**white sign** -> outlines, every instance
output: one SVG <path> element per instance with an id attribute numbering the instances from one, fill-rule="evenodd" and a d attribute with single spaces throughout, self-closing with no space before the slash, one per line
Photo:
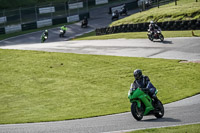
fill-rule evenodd
<path id="1" fill-rule="evenodd" d="M 108 0 L 96 0 L 96 5 L 108 3 Z"/>
<path id="2" fill-rule="evenodd" d="M 39 8 L 39 12 L 40 14 L 51 13 L 55 12 L 55 7 L 46 7 L 44 8 Z"/>
<path id="3" fill-rule="evenodd" d="M 52 24 L 52 19 L 47 19 L 45 20 L 37 21 L 37 28 L 43 27 L 46 26 L 51 26 Z"/>
<path id="4" fill-rule="evenodd" d="M 5 27 L 5 30 L 6 34 L 9 33 L 18 32 L 16 31 L 21 31 L 22 30 L 21 25 L 22 24 L 17 24 L 19 25 L 10 25 Z"/>
<path id="5" fill-rule="evenodd" d="M 67 22 L 73 22 L 81 20 L 79 19 L 79 15 L 73 15 L 75 16 L 71 16 L 67 17 Z"/>
<path id="6" fill-rule="evenodd" d="M 117 10 L 118 10 L 119 13 L 124 6 L 125 8 L 125 5 L 120 5 L 122 6 L 119 6 L 111 8 L 112 12 L 112 13 Z"/>
<path id="7" fill-rule="evenodd" d="M 6 16 L 5 15 L 4 17 L 0 17 L 0 24 L 8 21 L 7 20 Z"/>
<path id="8" fill-rule="evenodd" d="M 71 9 L 83 8 L 83 2 L 80 2 L 71 4 L 68 5 L 70 10 Z"/>

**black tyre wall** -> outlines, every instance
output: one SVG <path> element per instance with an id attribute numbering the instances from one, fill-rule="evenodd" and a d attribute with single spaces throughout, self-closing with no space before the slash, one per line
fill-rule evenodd
<path id="1" fill-rule="evenodd" d="M 157 24 L 161 29 L 165 31 L 174 30 L 195 30 L 200 29 L 200 20 L 185 20 L 181 21 L 174 21 L 158 22 Z M 113 28 L 110 28 L 108 33 L 107 31 L 106 34 L 120 33 L 127 32 L 138 32 L 147 31 L 149 23 L 138 23 L 136 24 L 125 24 L 117 26 L 113 26 Z M 101 30 L 98 30 L 98 35 L 105 34 L 105 31 L 101 33 L 100 34 Z M 111 29 L 113 30 L 110 30 Z"/>

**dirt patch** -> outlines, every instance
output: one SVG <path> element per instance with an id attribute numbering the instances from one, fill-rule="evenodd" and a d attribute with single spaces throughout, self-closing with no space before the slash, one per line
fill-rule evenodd
<path id="1" fill-rule="evenodd" d="M 192 61 L 183 60 L 178 63 L 200 63 L 200 60 Z"/>

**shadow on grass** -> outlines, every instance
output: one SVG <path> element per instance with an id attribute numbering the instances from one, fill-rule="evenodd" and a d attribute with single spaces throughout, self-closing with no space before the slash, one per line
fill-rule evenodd
<path id="1" fill-rule="evenodd" d="M 163 117 L 163 118 L 156 119 L 158 118 L 150 119 L 143 120 L 140 122 L 181 122 L 181 120 L 167 117 Z"/>

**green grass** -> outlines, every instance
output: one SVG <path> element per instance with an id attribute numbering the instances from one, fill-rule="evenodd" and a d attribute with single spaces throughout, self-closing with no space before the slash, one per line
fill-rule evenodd
<path id="1" fill-rule="evenodd" d="M 144 74 L 149 76 L 152 82 L 157 88 L 159 91 L 158 96 L 162 101 L 163 103 L 167 103 L 182 99 L 200 93 L 199 87 L 200 85 L 200 64 L 192 63 L 179 63 L 179 60 L 154 59 L 146 58 L 121 57 L 113 56 L 88 55 L 46 52 L 13 50 L 4 50 L 0 49 L 0 97 L 0 124 L 13 123 L 21 123 L 62 120 L 97 116 L 125 112 L 130 111 L 130 104 L 127 95 L 130 84 L 133 80 L 133 70 L 137 68 L 142 69 Z"/>
<path id="2" fill-rule="evenodd" d="M 191 125 L 185 125 L 181 126 L 169 127 L 161 128 L 157 128 L 142 130 L 135 131 L 129 132 L 127 133 L 199 133 L 200 131 L 200 124 L 193 124 Z"/>
<path id="3" fill-rule="evenodd" d="M 147 36 L 147 32 L 136 32 L 122 33 L 112 34 L 97 36 L 96 37 L 95 32 L 91 32 L 91 33 L 83 35 L 84 36 L 80 36 L 72 40 L 99 40 L 116 39 L 122 38 L 129 39 L 146 38 L 148 38 Z M 165 38 L 176 37 L 192 37 L 192 31 L 190 30 L 186 31 L 164 31 L 162 32 Z M 196 37 L 200 37 L 200 30 L 193 30 L 193 34 L 194 33 Z"/>
<path id="4" fill-rule="evenodd" d="M 159 7 L 161 8 L 154 7 L 156 8 L 152 8 L 152 9 L 137 13 L 123 19 L 114 22 L 109 26 L 114 26 L 122 24 L 141 23 L 145 22 L 149 22 L 152 20 L 159 22 L 177 20 L 185 20 L 200 19 L 200 2 L 195 2 L 195 0 L 179 0 L 177 5 L 176 7 L 173 1 L 172 3 L 165 5 Z"/>

